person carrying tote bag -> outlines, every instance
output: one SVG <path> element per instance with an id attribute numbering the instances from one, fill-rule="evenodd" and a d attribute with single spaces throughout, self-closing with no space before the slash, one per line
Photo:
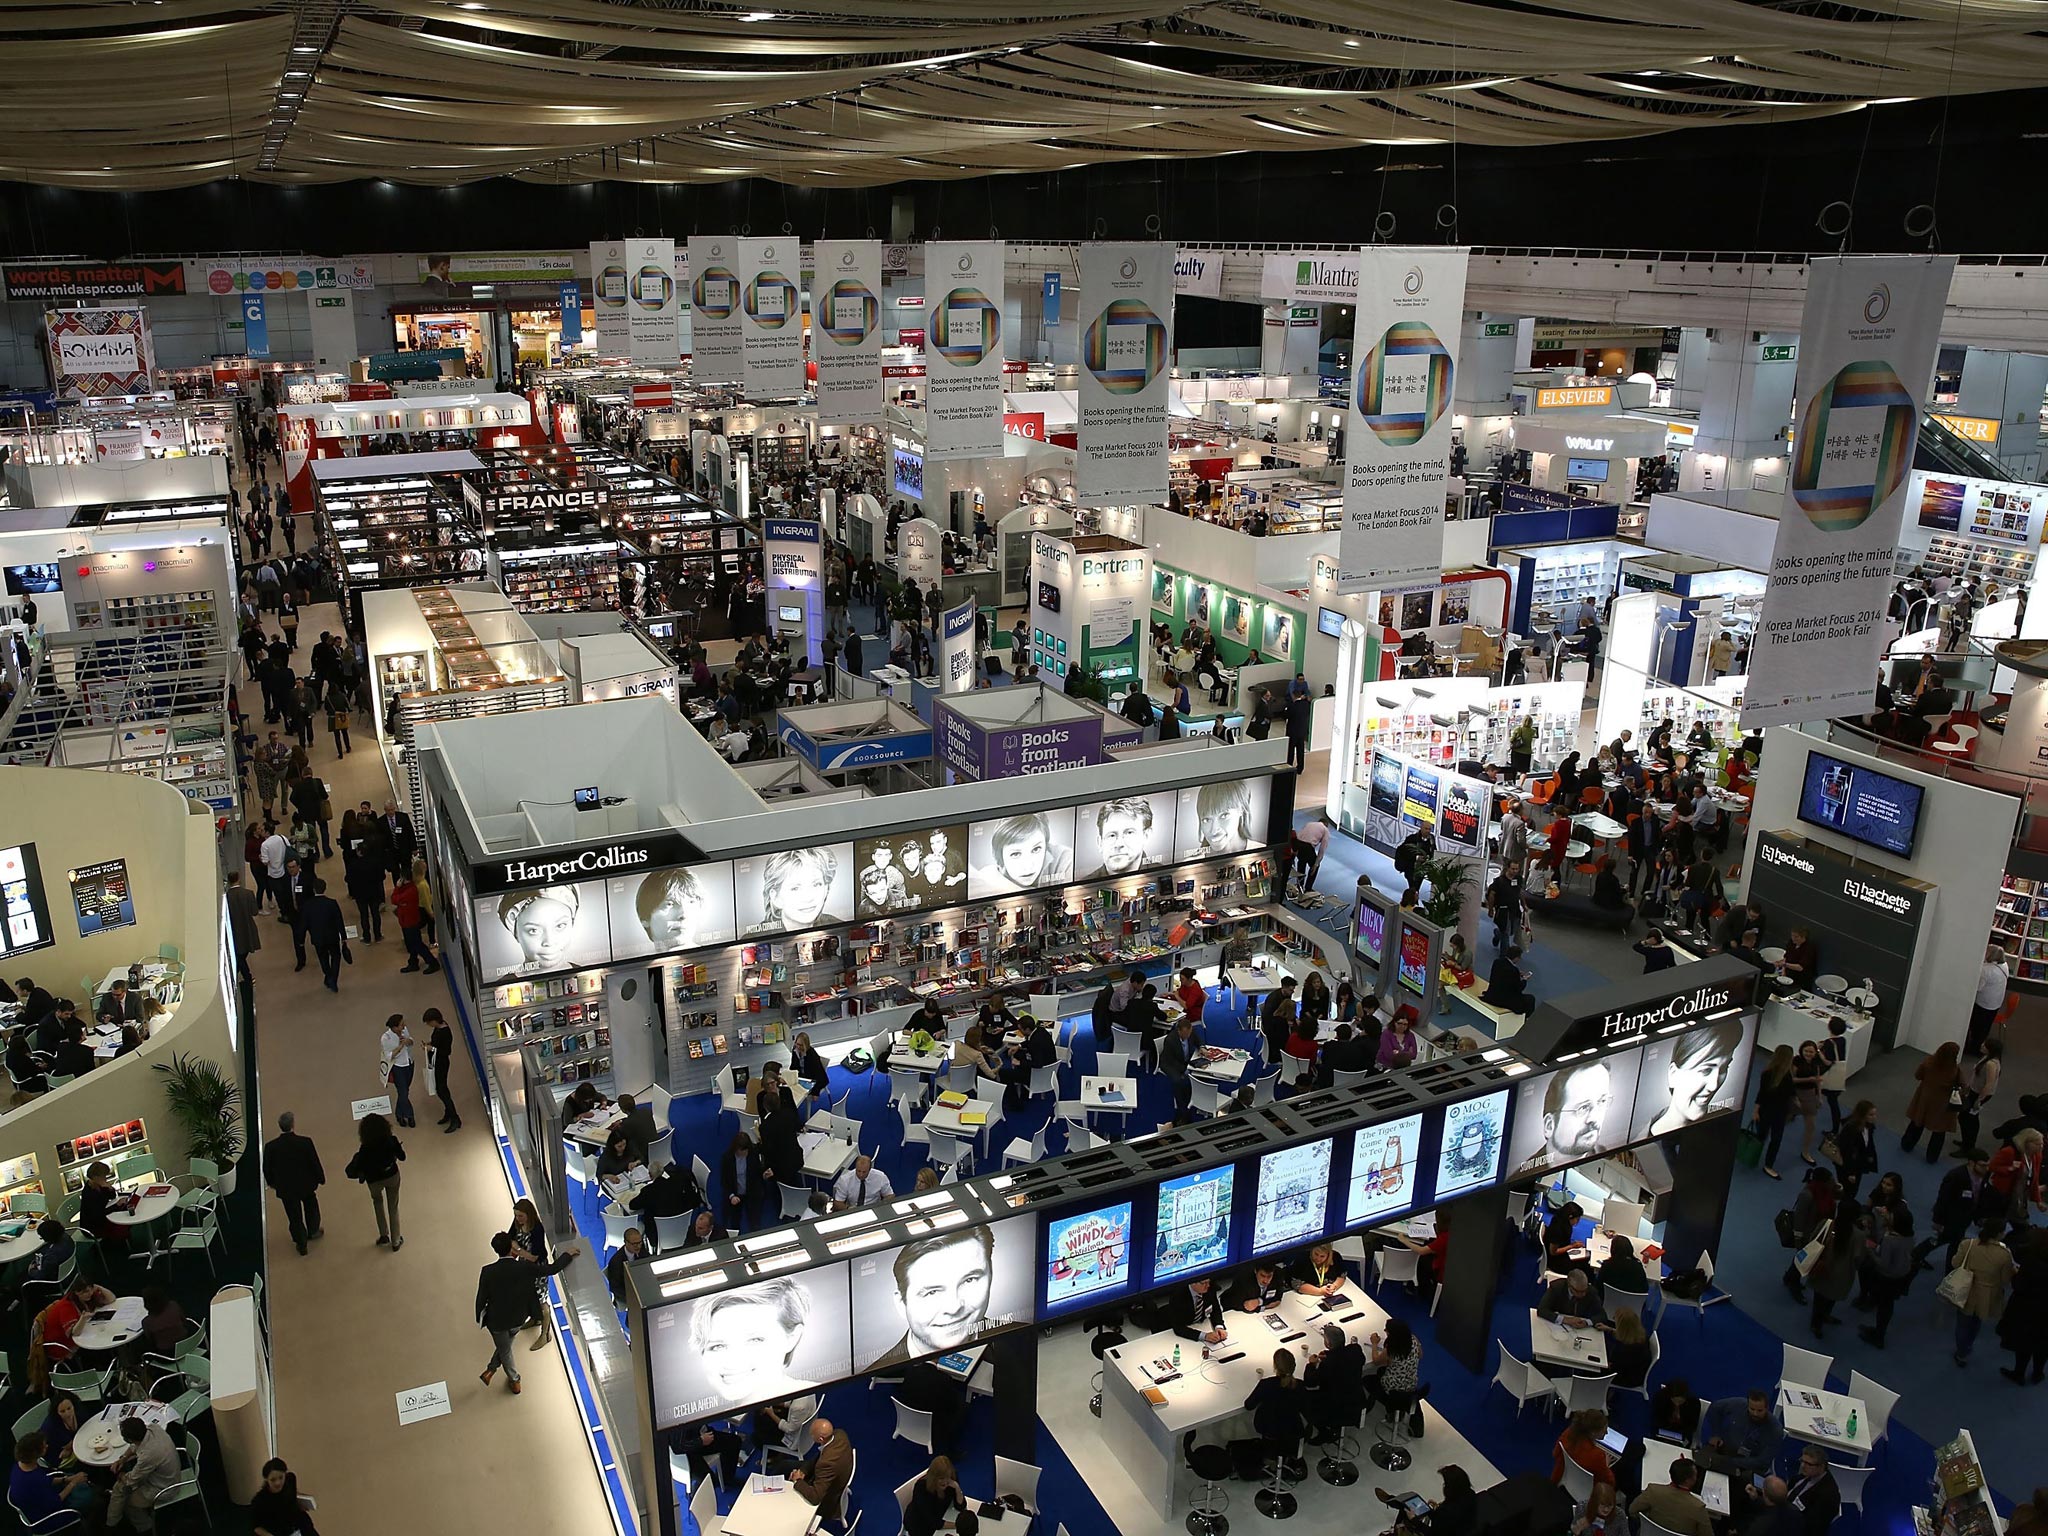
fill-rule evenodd
<path id="1" fill-rule="evenodd" d="M 1938 1293 L 1958 1306 L 1953 1359 L 1958 1366 L 1965 1366 L 1984 1322 L 1997 1320 L 2005 1307 L 2006 1292 L 2017 1266 L 2011 1252 L 1999 1237 L 2005 1225 L 2001 1218 L 1990 1218 L 1982 1224 L 1976 1237 L 1964 1241 L 1959 1247 L 1949 1275 L 1944 1278 Z M 1965 1288 L 1959 1277 L 1967 1284 L 1967 1294 L 1961 1302 L 1954 1299 Z"/>

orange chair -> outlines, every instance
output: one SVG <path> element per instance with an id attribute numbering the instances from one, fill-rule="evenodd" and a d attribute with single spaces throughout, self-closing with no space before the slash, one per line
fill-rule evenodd
<path id="1" fill-rule="evenodd" d="M 1553 776 L 1539 781 L 1531 787 L 1529 797 L 1534 804 L 1541 805 L 1548 805 L 1557 792 L 1558 784 L 1557 777 Z"/>
<path id="2" fill-rule="evenodd" d="M 1580 802 L 1583 807 L 1592 808 L 1597 807 L 1605 801 L 1606 791 L 1599 785 L 1588 785 L 1583 787 L 1580 792 Z"/>

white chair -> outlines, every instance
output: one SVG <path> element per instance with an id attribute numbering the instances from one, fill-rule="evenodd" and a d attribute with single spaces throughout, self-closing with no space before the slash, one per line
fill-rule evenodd
<path id="1" fill-rule="evenodd" d="M 1124 1055 L 1133 1060 L 1143 1061 L 1146 1054 L 1145 1046 L 1141 1030 L 1113 1024 L 1111 1032 L 1115 1053 Z"/>
<path id="2" fill-rule="evenodd" d="M 718 1490 L 713 1476 L 705 1476 L 693 1492 L 690 1502 L 690 1513 L 701 1536 L 721 1536 L 724 1524 L 717 1511 Z"/>
<path id="3" fill-rule="evenodd" d="M 1253 1093 L 1251 1101 L 1252 1108 L 1271 1104 L 1275 1101 L 1275 1087 L 1280 1074 L 1280 1068 L 1275 1069 L 1255 1078 L 1252 1083 Z"/>
<path id="4" fill-rule="evenodd" d="M 1004 1103 L 1000 1091 L 992 1098 L 977 1098 L 977 1103 L 986 1117 L 983 1124 L 977 1128 L 976 1142 L 983 1157 L 988 1155 L 992 1133 L 1000 1126 L 1004 1118 Z"/>
<path id="5" fill-rule="evenodd" d="M 891 1069 L 888 1075 L 890 1080 L 889 1103 L 896 1108 L 904 1123 L 909 1124 L 911 1117 L 911 1110 L 924 1102 L 926 1083 L 925 1079 L 919 1074 Z"/>
<path id="6" fill-rule="evenodd" d="M 1041 1471 L 1037 1466 L 996 1455 L 994 1459 L 994 1486 L 998 1502 L 1013 1494 L 1021 1499 L 1025 1513 L 1035 1516 L 1039 1511 L 1036 1497 Z"/>
<path id="7" fill-rule="evenodd" d="M 1603 1287 L 1605 1309 L 1610 1318 L 1618 1315 L 1623 1308 L 1634 1309 L 1647 1330 L 1654 1334 L 1655 1326 L 1649 1307 L 1649 1291 L 1635 1292 L 1612 1286 Z"/>
<path id="8" fill-rule="evenodd" d="M 1074 1136 L 1084 1134 L 1088 1131 L 1086 1106 L 1078 1101 L 1056 1101 L 1052 1118 L 1066 1126 L 1067 1150 L 1075 1150 Z"/>
<path id="9" fill-rule="evenodd" d="M 907 1515 L 907 1510 L 914 1489 L 923 1474 L 916 1474 L 893 1490 L 901 1514 Z"/>
<path id="10" fill-rule="evenodd" d="M 1876 1469 L 1872 1466 L 1862 1465 L 1853 1466 L 1830 1462 L 1829 1469 L 1836 1483 L 1842 1509 L 1855 1508 L 1862 1514 L 1865 1486 Z"/>
<path id="11" fill-rule="evenodd" d="M 1636 1394 L 1643 1398 L 1646 1403 L 1652 1390 L 1652 1384 L 1661 1356 L 1661 1338 L 1653 1332 L 1650 1337 L 1651 1349 L 1651 1358 L 1641 1383 L 1635 1386 L 1623 1388 L 1617 1386 L 1616 1391 Z"/>
<path id="12" fill-rule="evenodd" d="M 1585 1376 L 1573 1375 L 1556 1379 L 1556 1385 L 1562 1389 L 1559 1398 L 1560 1407 L 1567 1415 L 1593 1409 L 1605 1410 L 1608 1405 L 1608 1397 L 1616 1379 L 1614 1372 L 1601 1376 Z"/>
<path id="13" fill-rule="evenodd" d="M 564 1140 L 564 1156 L 566 1176 L 572 1180 L 587 1185 L 595 1181 L 594 1156 L 577 1142 Z"/>
<path id="14" fill-rule="evenodd" d="M 1641 1203 L 1610 1199 L 1605 1202 L 1599 1223 L 1608 1231 L 1629 1239 L 1633 1245 L 1638 1241 L 1645 1208 Z"/>
<path id="15" fill-rule="evenodd" d="M 1221 1114 L 1224 1091 L 1218 1083 L 1199 1077 L 1193 1077 L 1190 1082 L 1191 1097 L 1189 1106 L 1192 1113 L 1213 1118 Z"/>
<path id="16" fill-rule="evenodd" d="M 1583 1508 L 1593 1495 L 1594 1481 L 1593 1474 L 1573 1460 L 1568 1454 L 1562 1458 L 1564 1488 L 1571 1497 L 1574 1505 Z"/>
<path id="17" fill-rule="evenodd" d="M 673 1161 L 672 1144 L 673 1126 L 664 1130 L 661 1135 L 649 1143 L 647 1165 L 651 1177 L 658 1175 L 662 1169 Z"/>
<path id="18" fill-rule="evenodd" d="M 1868 1413 L 1867 1424 L 1873 1450 L 1887 1437 L 1891 1413 L 1902 1395 L 1853 1369 L 1850 1374 L 1849 1395 L 1864 1402 Z"/>
<path id="19" fill-rule="evenodd" d="M 964 1092 L 971 1092 L 979 1076 L 979 1070 L 973 1062 L 964 1060 L 951 1063 L 947 1070 L 947 1084 L 949 1089 Z"/>
<path id="20" fill-rule="evenodd" d="M 810 1193 L 809 1188 L 789 1186 L 778 1181 L 776 1186 L 779 1193 L 782 1217 L 788 1220 L 800 1220 L 808 1214 Z"/>
<path id="21" fill-rule="evenodd" d="M 1362 1235 L 1355 1234 L 1335 1239 L 1331 1247 L 1338 1257 L 1352 1265 L 1358 1274 L 1363 1274 L 1368 1262 L 1368 1255 Z"/>
<path id="22" fill-rule="evenodd" d="M 695 1216 L 690 1213 L 673 1215 L 658 1215 L 654 1217 L 658 1250 L 664 1254 L 680 1251 L 688 1238 Z"/>
<path id="23" fill-rule="evenodd" d="M 600 1212 L 607 1249 L 622 1247 L 626 1230 L 639 1225 L 638 1219 L 624 1208 L 612 1202 L 607 1202 Z"/>
<path id="24" fill-rule="evenodd" d="M 708 1165 L 701 1156 L 693 1153 L 691 1157 L 691 1170 L 697 1181 L 698 1187 L 704 1198 L 708 1201 L 711 1196 L 712 1185 L 711 1172 Z"/>
<path id="25" fill-rule="evenodd" d="M 928 1150 L 930 1145 L 929 1132 L 922 1122 L 913 1122 L 903 1126 L 902 1141 L 906 1148 L 914 1146 L 924 1147 Z"/>
<path id="26" fill-rule="evenodd" d="M 1375 1290 L 1382 1289 L 1389 1280 L 1412 1285 L 1417 1281 L 1420 1256 L 1415 1250 L 1404 1247 L 1382 1247 L 1375 1252 L 1373 1262 Z"/>
<path id="27" fill-rule="evenodd" d="M 1131 1076 L 1131 1053 L 1112 1051 L 1110 1052 L 1098 1052 L 1096 1076 L 1113 1079 Z"/>
<path id="28" fill-rule="evenodd" d="M 1057 1098 L 1059 1091 L 1058 1075 L 1060 1063 L 1033 1068 L 1030 1074 L 1027 1097 L 1034 1099 L 1045 1096 Z"/>
<path id="29" fill-rule="evenodd" d="M 934 1129 L 926 1128 L 929 1139 L 931 1161 L 944 1169 L 956 1169 L 963 1163 L 971 1163 L 976 1147 L 973 1139 Z"/>
<path id="30" fill-rule="evenodd" d="M 930 1412 L 917 1410 L 908 1407 L 892 1397 L 891 1402 L 895 1412 L 895 1425 L 892 1438 L 901 1438 L 924 1449 L 928 1455 L 933 1454 L 932 1437 L 933 1416 Z"/>
<path id="31" fill-rule="evenodd" d="M 1510 1193 L 1507 1209 L 1506 1220 L 1509 1225 L 1518 1229 L 1525 1229 L 1534 1192 L 1524 1190 Z"/>
<path id="32" fill-rule="evenodd" d="M 1333 1069 L 1331 1074 L 1333 1087 L 1346 1088 L 1362 1086 L 1375 1074 L 1366 1069 L 1350 1070 Z"/>
<path id="33" fill-rule="evenodd" d="M 1781 1383 L 1807 1387 L 1822 1391 L 1827 1390 L 1828 1371 L 1833 1362 L 1833 1356 L 1820 1354 L 1786 1343 L 1782 1345 L 1783 1361 L 1781 1372 Z"/>
<path id="34" fill-rule="evenodd" d="M 1680 1536 L 1680 1534 L 1660 1524 L 1643 1513 L 1635 1516 L 1636 1522 L 1637 1536 Z"/>
<path id="35" fill-rule="evenodd" d="M 1045 1141 L 1047 1127 L 1042 1125 L 1035 1132 L 1028 1142 L 1014 1138 L 1004 1150 L 1002 1164 L 1007 1167 L 1013 1163 L 1034 1163 L 1042 1160 L 1046 1152 Z"/>
<path id="36" fill-rule="evenodd" d="M 650 1084 L 647 1088 L 634 1095 L 636 1102 L 650 1106 L 657 1126 L 665 1128 L 671 1126 L 670 1111 L 674 1096 L 657 1084 Z"/>
<path id="37" fill-rule="evenodd" d="M 1508 1391 L 1518 1404 L 1517 1419 L 1527 1402 L 1556 1397 L 1556 1383 L 1538 1371 L 1530 1363 L 1517 1359 L 1503 1344 L 1499 1346 L 1500 1358 L 1494 1382 Z"/>
<path id="38" fill-rule="evenodd" d="M 1674 1307 L 1686 1307 L 1695 1310 L 1703 1324 L 1705 1307 L 1733 1299 L 1724 1287 L 1718 1295 L 1710 1294 L 1715 1273 L 1715 1267 L 1711 1253 L 1702 1252 L 1699 1265 L 1706 1282 L 1697 1296 L 1675 1295 L 1666 1288 L 1660 1288 L 1661 1304 L 1660 1317 Z"/>
<path id="39" fill-rule="evenodd" d="M 713 1081 L 719 1096 L 721 1117 L 727 1111 L 745 1118 L 747 1107 L 744 1096 L 735 1089 L 733 1081 L 733 1067 L 729 1064 L 715 1073 Z"/>

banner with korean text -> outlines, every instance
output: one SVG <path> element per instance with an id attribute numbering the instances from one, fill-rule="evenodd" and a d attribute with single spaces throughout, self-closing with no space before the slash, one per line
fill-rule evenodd
<path id="1" fill-rule="evenodd" d="M 1866 710 L 1876 695 L 1877 671 L 1885 642 L 1884 620 L 1924 397 L 1933 369 L 1954 257 L 1843 257 L 1812 260 L 1800 330 L 1795 425 L 1788 480 L 1740 718 L 1744 727 L 1799 722 Z"/>
<path id="2" fill-rule="evenodd" d="M 754 400 L 794 399 L 804 392 L 803 321 L 799 284 L 798 243 L 793 236 L 742 240 L 737 241 L 741 287 L 742 388 Z"/>
<path id="3" fill-rule="evenodd" d="M 598 349 L 603 356 L 628 357 L 638 362 L 674 365 L 680 357 L 679 301 L 674 274 L 674 241 L 669 239 L 636 239 L 592 242 L 590 257 Z"/>
<path id="4" fill-rule="evenodd" d="M 928 319 L 926 458 L 933 460 L 988 457 L 1002 454 L 1002 395 L 1004 247 L 1001 242 L 929 242 L 925 251 L 925 281 Z"/>
<path id="5" fill-rule="evenodd" d="M 1168 405 L 1175 246 L 1157 243 L 1084 243 L 1080 255 L 1082 315 L 1086 317 L 1077 385 L 1078 414 L 1076 488 L 1082 506 L 1165 503 L 1168 496 Z"/>
<path id="6" fill-rule="evenodd" d="M 1468 254 L 1464 249 L 1371 247 L 1360 253 L 1352 390 L 1345 441 L 1344 517 L 1339 540 L 1339 592 L 1346 594 L 1436 582 L 1441 571 L 1456 355 L 1460 337 Z"/>
<path id="7" fill-rule="evenodd" d="M 692 381 L 697 384 L 740 383 L 743 375 L 743 349 L 740 310 L 741 285 L 738 273 L 738 239 L 731 236 L 690 236 L 688 243 L 692 337 Z"/>
<path id="8" fill-rule="evenodd" d="M 819 420 L 832 423 L 852 423 L 878 419 L 884 414 L 881 355 L 880 298 L 882 287 L 882 246 L 878 240 L 818 240 L 812 284 L 812 354 L 816 367 L 816 403 Z"/>

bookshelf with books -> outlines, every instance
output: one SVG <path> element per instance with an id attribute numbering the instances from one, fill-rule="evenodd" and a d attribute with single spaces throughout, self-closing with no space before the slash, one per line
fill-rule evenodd
<path id="1" fill-rule="evenodd" d="M 1935 1448 L 1935 1468 L 1932 1483 L 1932 1502 L 1927 1508 L 1927 1526 L 1932 1536 L 2003 1536 L 2005 1523 L 1995 1508 L 1981 1462 L 1969 1430 L 1960 1428 L 1954 1439 Z"/>
<path id="2" fill-rule="evenodd" d="M 505 594 L 523 613 L 613 608 L 617 605 L 621 552 L 631 550 L 616 541 L 605 540 L 582 544 L 567 544 L 525 549 L 501 548 L 499 553 Z"/>
<path id="3" fill-rule="evenodd" d="M 16 1215 L 15 1202 L 22 1196 L 45 1196 L 45 1188 L 39 1172 L 37 1158 L 33 1152 L 24 1152 L 16 1156 L 0 1160 L 0 1217 Z"/>
<path id="4" fill-rule="evenodd" d="M 2048 877 L 2007 872 L 2002 877 L 1989 940 L 2006 948 L 2013 982 L 2033 990 L 2048 990 Z"/>
<path id="5" fill-rule="evenodd" d="M 496 1052 L 532 1045 L 550 1081 L 568 1083 L 611 1076 L 611 1040 L 605 1012 L 603 971 L 592 971 L 562 976 L 509 982 L 489 988 L 482 1011 L 481 1032 L 487 1049 Z"/>
<path id="6" fill-rule="evenodd" d="M 1937 533 L 1917 562 L 1929 575 L 1946 575 L 1959 579 L 1973 576 L 1985 583 L 1995 581 L 2007 590 L 2031 580 L 2035 564 L 2035 553 L 2030 549 L 1982 542 L 1952 534 Z"/>
<path id="7" fill-rule="evenodd" d="M 125 1160 L 149 1153 L 150 1147 L 144 1121 L 138 1118 L 75 1137 L 59 1143 L 56 1149 L 60 1176 L 65 1195 L 77 1193 L 84 1187 L 87 1169 L 96 1159 L 117 1166 Z"/>

